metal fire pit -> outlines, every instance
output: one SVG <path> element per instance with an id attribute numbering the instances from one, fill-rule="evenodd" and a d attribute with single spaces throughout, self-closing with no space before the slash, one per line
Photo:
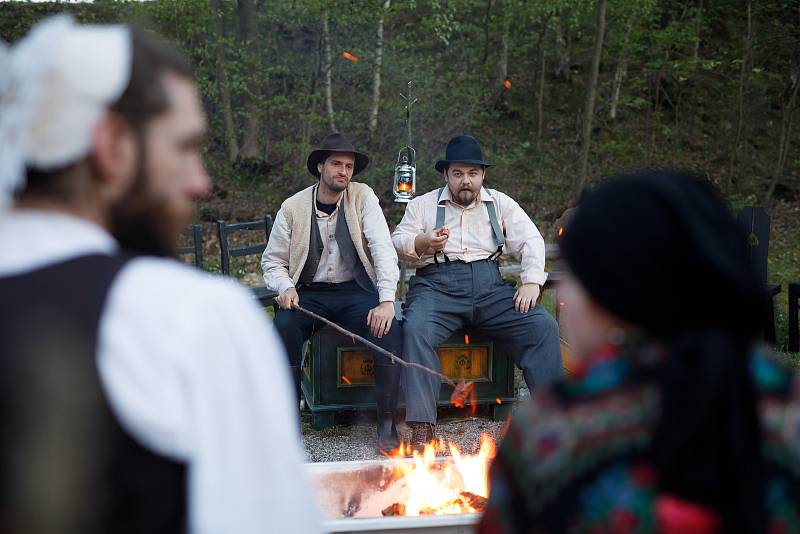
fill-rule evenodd
<path id="1" fill-rule="evenodd" d="M 343 533 L 386 532 L 394 534 L 408 533 L 417 534 L 471 534 L 480 518 L 480 514 L 455 514 L 435 516 L 383 517 L 380 511 L 395 502 L 398 494 L 389 483 L 393 469 L 394 461 L 374 460 L 366 461 L 316 463 L 306 464 L 318 493 L 318 500 L 324 518 L 323 529 L 327 532 Z"/>

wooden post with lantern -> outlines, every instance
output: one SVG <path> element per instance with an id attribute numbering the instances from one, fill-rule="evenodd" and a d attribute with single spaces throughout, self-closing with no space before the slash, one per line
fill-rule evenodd
<path id="1" fill-rule="evenodd" d="M 407 81 L 407 95 L 400 95 L 405 101 L 407 136 L 407 145 L 399 152 L 393 180 L 393 193 L 395 202 L 405 204 L 412 199 L 416 191 L 416 152 L 412 145 L 411 112 L 411 108 L 418 99 L 412 99 L 411 93 L 412 87 L 412 81 Z M 407 267 L 405 262 L 400 261 L 399 294 L 402 298 L 405 294 Z"/>

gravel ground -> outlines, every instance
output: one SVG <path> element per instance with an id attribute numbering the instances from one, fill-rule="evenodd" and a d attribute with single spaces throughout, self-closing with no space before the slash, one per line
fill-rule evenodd
<path id="1" fill-rule="evenodd" d="M 375 421 L 374 415 L 362 412 L 345 412 L 337 415 L 336 426 L 318 432 L 311 427 L 311 414 L 306 410 L 301 413 L 303 445 L 309 462 L 328 462 L 378 459 L 382 457 L 377 451 Z M 481 433 L 486 432 L 499 444 L 506 421 L 492 421 L 486 407 L 479 407 L 475 417 L 465 417 L 461 411 L 453 408 L 440 408 L 438 413 L 439 421 L 436 428 L 436 436 L 457 444 L 460 450 L 469 453 L 475 453 L 479 450 Z M 403 423 L 398 423 L 398 430 L 401 440 L 410 441 L 410 429 Z M 515 367 L 515 391 L 525 387 L 521 370 Z M 402 411 L 398 419 L 402 419 Z"/>
<path id="2" fill-rule="evenodd" d="M 356 417 L 349 421 L 339 422 L 334 427 L 321 431 L 315 431 L 310 426 L 310 415 L 303 413 L 303 441 L 309 462 L 327 462 L 377 459 L 382 457 L 377 451 L 374 418 Z M 436 428 L 437 436 L 457 444 L 463 452 L 474 453 L 479 449 L 481 433 L 487 432 L 496 442 L 500 441 L 505 422 L 501 421 L 496 422 L 487 417 L 478 416 L 473 418 L 441 420 Z M 398 428 L 401 439 L 410 440 L 410 430 L 406 425 L 401 423 Z"/>

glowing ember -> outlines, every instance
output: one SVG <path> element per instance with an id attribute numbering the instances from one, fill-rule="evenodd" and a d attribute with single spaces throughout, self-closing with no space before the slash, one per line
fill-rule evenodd
<path id="1" fill-rule="evenodd" d="M 405 499 L 385 511 L 385 515 L 404 515 L 408 516 L 474 513 L 482 512 L 488 498 L 488 474 L 490 462 L 494 458 L 496 450 L 495 443 L 488 434 L 482 434 L 479 452 L 474 455 L 463 454 L 454 443 L 445 444 L 442 440 L 429 442 L 422 453 L 413 452 L 413 461 L 396 461 L 394 467 L 394 485 L 402 485 L 405 489 L 403 493 Z M 443 460 L 436 455 L 450 451 L 451 459 Z"/>
<path id="2" fill-rule="evenodd" d="M 503 87 L 508 90 L 509 89 L 512 87 L 512 84 L 510 80 L 509 79 L 505 79 L 503 83 Z"/>
<path id="3" fill-rule="evenodd" d="M 343 57 L 353 62 L 358 62 L 359 58 L 356 56 L 346 51 L 345 50 L 342 54 Z"/>

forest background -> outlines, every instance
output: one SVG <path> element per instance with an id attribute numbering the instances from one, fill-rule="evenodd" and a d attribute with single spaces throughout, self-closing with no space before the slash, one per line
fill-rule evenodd
<path id="1" fill-rule="evenodd" d="M 408 80 L 413 80 L 412 142 L 418 153 L 417 190 L 424 193 L 441 183 L 433 167 L 451 136 L 468 132 L 481 140 L 487 159 L 497 165 L 488 172 L 486 184 L 512 195 L 532 217 L 550 242 L 554 222 L 582 190 L 617 172 L 643 167 L 683 167 L 705 175 L 720 187 L 733 207 L 763 204 L 773 218 L 770 257 L 770 280 L 785 286 L 777 301 L 778 349 L 786 345 L 786 283 L 800 280 L 800 4 L 794 0 L 156 0 L 146 2 L 99 0 L 92 3 L 0 2 L 0 38 L 12 43 L 46 15 L 66 10 L 85 22 L 134 22 L 178 44 L 192 59 L 211 126 L 204 156 L 214 183 L 213 194 L 199 205 L 198 222 L 203 223 L 208 270 L 219 268 L 215 220 L 248 220 L 275 213 L 283 199 L 314 181 L 304 169 L 308 153 L 330 131 L 343 131 L 371 156 L 371 164 L 358 179 L 375 188 L 391 226 L 399 222 L 403 207 L 393 202 L 391 183 L 398 152 L 406 143 L 404 99 Z M 240 264 L 233 272 L 242 278 L 258 277 L 257 264 Z"/>

